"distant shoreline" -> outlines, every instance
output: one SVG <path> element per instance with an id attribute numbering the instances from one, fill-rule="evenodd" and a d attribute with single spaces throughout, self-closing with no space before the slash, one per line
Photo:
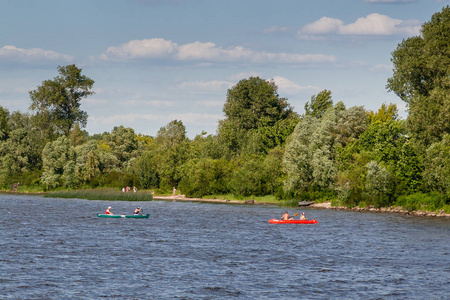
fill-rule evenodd
<path id="1" fill-rule="evenodd" d="M 365 208 L 361 208 L 357 207 L 353 208 L 342 207 L 342 206 L 337 207 L 333 207 L 329 201 L 328 202 L 316 203 L 309 205 L 308 208 L 322 209 L 343 210 L 362 212 L 366 211 L 369 212 L 392 213 L 415 216 L 430 217 L 446 217 L 450 218 L 450 214 L 446 214 L 443 210 L 439 213 L 427 211 L 423 211 L 419 210 L 410 212 L 400 207 L 376 208 L 372 206 Z M 278 206 L 273 203 L 255 202 L 247 200 L 229 200 L 219 199 L 197 198 L 188 198 L 183 195 L 169 196 L 158 196 L 157 195 L 153 196 L 153 200 L 175 201 L 194 202 L 215 203 L 230 204 L 253 205 L 269 205 Z"/>
<path id="2" fill-rule="evenodd" d="M 406 210 L 401 207 L 388 207 L 376 208 L 372 206 L 364 208 L 357 207 L 351 208 L 340 206 L 332 206 L 330 201 L 327 202 L 315 203 L 308 206 L 308 208 L 321 209 L 343 210 L 361 212 L 369 212 L 392 213 L 415 216 L 426 217 L 443 217 L 450 218 L 450 214 L 446 214 L 442 209 L 439 213 L 419 210 L 415 211 L 410 211 Z M 230 200 L 222 199 L 200 198 L 189 198 L 182 195 L 170 196 L 154 195 L 152 200 L 175 201 L 193 202 L 214 203 L 226 204 L 247 205 L 267 205 L 278 206 L 277 204 L 273 203 L 256 202 L 253 200 Z M 0 191 L 0 193 L 6 194 L 27 195 L 43 195 L 47 192 L 22 192 Z"/>

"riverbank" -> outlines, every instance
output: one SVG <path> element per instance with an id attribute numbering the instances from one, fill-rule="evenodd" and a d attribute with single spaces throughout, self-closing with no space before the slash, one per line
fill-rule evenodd
<path id="1" fill-rule="evenodd" d="M 406 215 L 428 217 L 445 217 L 450 218 L 450 215 L 443 210 L 436 212 L 418 210 L 414 211 L 409 211 L 397 206 L 398 207 L 376 208 L 372 206 L 363 208 L 359 207 L 349 208 L 341 206 L 332 206 L 330 201 L 327 202 L 315 203 L 308 206 L 308 208 L 321 209 L 344 210 L 362 212 L 367 211 L 371 212 L 390 213 L 394 213 Z M 244 205 L 270 205 L 277 206 L 278 203 L 250 200 L 235 200 L 223 199 L 201 198 L 189 198 L 182 195 L 154 195 L 150 192 L 145 194 L 147 194 L 148 198 L 156 200 L 173 201 L 198 202 Z M 34 195 L 48 195 L 48 192 L 26 192 L 22 191 L 18 192 L 6 191 L 0 191 L 0 193 Z M 149 200 L 139 197 L 136 199 L 120 199 L 123 200 L 140 201 Z M 72 198 L 89 199 L 78 194 Z M 94 199 L 104 199 L 97 195 Z M 108 201 L 114 198 L 109 197 Z M 119 195 L 123 194 L 121 191 Z M 129 193 L 133 195 L 134 197 L 134 193 Z M 141 194 L 142 192 L 137 193 Z"/>
<path id="2" fill-rule="evenodd" d="M 361 212 L 367 211 L 371 212 L 390 213 L 394 213 L 406 215 L 428 217 L 446 217 L 450 218 L 450 214 L 446 214 L 443 210 L 437 213 L 436 212 L 424 211 L 419 210 L 410 212 L 406 210 L 401 207 L 393 207 L 393 206 L 386 208 L 376 208 L 372 206 L 365 208 L 356 207 L 354 208 L 349 208 L 341 206 L 332 206 L 330 202 L 324 202 L 320 203 L 315 203 L 308 206 L 308 208 L 321 209 L 343 210 L 347 210 Z M 177 195 L 175 196 L 153 196 L 153 200 L 178 201 L 193 202 L 216 203 L 230 204 L 253 205 L 276 205 L 272 203 L 256 202 L 252 200 L 232 200 L 216 199 L 194 198 L 188 198 L 183 195 Z"/>
<path id="3" fill-rule="evenodd" d="M 371 212 L 390 213 L 394 213 L 406 215 L 426 217 L 445 217 L 450 218 L 450 214 L 446 214 L 444 210 L 440 210 L 438 213 L 429 211 L 418 210 L 414 211 L 410 211 L 406 210 L 401 207 L 387 207 L 376 208 L 372 206 L 371 206 L 364 208 L 356 207 L 352 208 L 340 207 L 332 207 L 330 203 L 330 209 L 339 210 L 348 210 L 360 212 L 368 211 Z"/>

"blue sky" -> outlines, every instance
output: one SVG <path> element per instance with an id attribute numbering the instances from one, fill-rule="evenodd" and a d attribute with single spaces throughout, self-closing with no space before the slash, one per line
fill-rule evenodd
<path id="1" fill-rule="evenodd" d="M 12 112 L 18 110 L 26 113 L 30 104 L 29 91 L 36 89 L 44 80 L 56 78 L 58 65 L 75 64 L 83 70 L 83 74 L 93 79 L 95 95 L 83 100 L 81 108 L 89 114 L 87 129 L 90 134 L 109 132 L 116 126 L 122 125 L 133 128 L 135 132 L 154 136 L 160 128 L 175 119 L 183 122 L 191 139 L 205 130 L 208 134 L 216 134 L 218 120 L 225 118 L 222 109 L 226 99 L 227 90 L 245 78 L 256 76 L 276 82 L 280 96 L 285 97 L 299 114 L 303 114 L 305 103 L 323 89 L 331 90 L 334 103 L 342 100 L 347 107 L 362 105 L 369 110 L 376 110 L 384 103 L 396 103 L 403 118 L 407 116 L 406 107 L 400 99 L 385 89 L 386 81 L 392 74 L 391 53 L 404 38 L 419 35 L 420 26 L 445 6 L 450 4 L 450 0 L 208 0 L 85 0 L 70 1 L 50 0 L 1 0 L 0 5 L 0 105 Z"/>

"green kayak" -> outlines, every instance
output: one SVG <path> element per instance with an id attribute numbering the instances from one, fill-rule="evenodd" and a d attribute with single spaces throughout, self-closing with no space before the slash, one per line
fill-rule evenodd
<path id="1" fill-rule="evenodd" d="M 141 215 L 119 215 L 101 214 L 97 214 L 98 217 L 103 218 L 149 218 L 149 214 Z"/>

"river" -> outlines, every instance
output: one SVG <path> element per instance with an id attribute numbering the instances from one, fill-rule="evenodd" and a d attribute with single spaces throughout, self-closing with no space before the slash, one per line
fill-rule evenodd
<path id="1" fill-rule="evenodd" d="M 240 205 L 161 201 L 140 202 L 94 201 L 75 199 L 56 199 L 37 196 L 2 194 L 0 200 L 0 299 L 236 299 L 448 299 L 450 292 L 450 218 L 416 217 L 378 213 L 290 208 L 290 214 L 304 211 L 308 217 L 319 220 L 318 225 L 280 224 L 268 224 L 269 218 L 279 218 L 286 209 L 274 206 Z M 111 219 L 99 218 L 95 215 L 104 211 L 109 204 L 116 213 L 131 213 L 136 206 L 143 206 L 144 212 L 151 214 L 149 219 Z"/>

